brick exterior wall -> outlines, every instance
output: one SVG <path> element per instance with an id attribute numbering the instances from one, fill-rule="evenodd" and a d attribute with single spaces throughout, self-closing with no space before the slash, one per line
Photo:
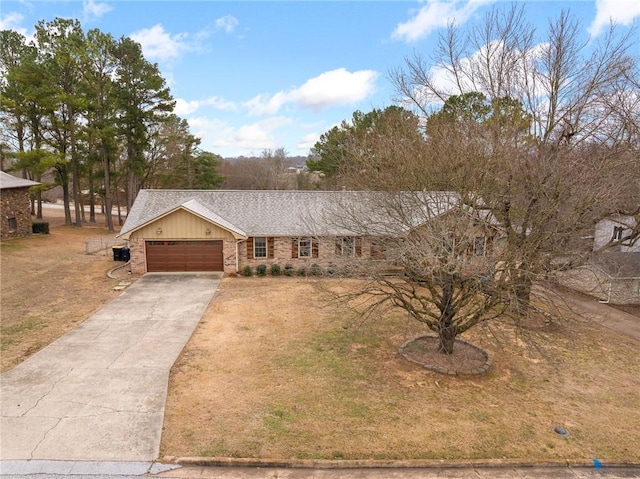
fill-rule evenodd
<path id="1" fill-rule="evenodd" d="M 335 264 L 341 259 L 335 255 L 335 238 L 328 238 L 317 243 L 318 258 L 292 258 L 292 237 L 270 237 L 269 242 L 273 241 L 273 246 L 269 246 L 273 256 L 268 258 L 248 258 L 247 251 L 247 241 L 236 242 L 233 238 L 223 239 L 223 253 L 224 273 L 231 273 L 241 272 L 244 267 L 248 265 L 254 269 L 261 264 L 269 266 L 276 263 L 282 268 L 288 264 L 292 265 L 296 270 L 301 267 L 309 267 L 314 263 L 326 269 L 330 264 Z M 145 245 L 145 239 L 130 237 L 129 243 L 132 274 L 142 274 L 147 273 Z M 359 251 L 362 258 L 369 258 L 371 254 L 370 244 L 364 240 Z M 236 262 L 236 251 L 239 253 Z"/>
<path id="2" fill-rule="evenodd" d="M 246 240 L 239 244 L 239 266 L 238 271 L 242 271 L 245 266 L 249 266 L 255 269 L 258 265 L 263 264 L 269 266 L 273 264 L 277 264 L 282 268 L 288 264 L 297 269 L 301 267 L 307 267 L 316 264 L 324 268 L 341 260 L 335 253 L 335 238 L 323 238 L 318 241 L 315 237 L 312 241 L 317 242 L 317 257 L 305 258 L 299 258 L 293 257 L 293 249 L 292 245 L 293 237 L 269 237 L 269 241 L 273 241 L 273 256 L 266 258 L 248 258 L 248 249 Z M 370 258 L 370 243 L 363 239 L 361 246 L 360 257 L 365 258 Z M 268 250 L 272 248 L 269 244 Z"/>
<path id="3" fill-rule="evenodd" d="M 144 239 L 138 238 L 129 238 L 130 258 L 130 266 L 132 274 L 142 274 L 146 273 L 146 260 L 145 243 Z"/>
<path id="4" fill-rule="evenodd" d="M 9 188 L 0 190 L 0 239 L 5 239 L 28 236 L 32 234 L 32 223 L 30 211 L 30 200 L 28 188 Z M 10 226 L 10 220 L 15 220 L 15 228 Z"/>

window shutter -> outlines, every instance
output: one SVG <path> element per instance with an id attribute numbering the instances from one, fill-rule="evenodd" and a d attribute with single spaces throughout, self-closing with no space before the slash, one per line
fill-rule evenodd
<path id="1" fill-rule="evenodd" d="M 267 254 L 268 258 L 274 258 L 274 243 L 275 238 L 273 237 L 267 237 Z"/>
<path id="2" fill-rule="evenodd" d="M 253 237 L 249 237 L 247 240 L 247 259 L 253 259 Z"/>
<path id="3" fill-rule="evenodd" d="M 338 255 L 338 256 L 342 254 L 342 242 L 341 238 L 337 238 L 335 241 L 335 254 Z"/>
<path id="4" fill-rule="evenodd" d="M 486 239 L 486 254 L 488 255 L 493 253 L 493 237 L 492 235 L 488 235 Z"/>
<path id="5" fill-rule="evenodd" d="M 312 243 L 312 257 L 314 258 L 318 258 L 319 254 L 319 248 L 318 241 L 312 239 L 311 241 Z"/>
<path id="6" fill-rule="evenodd" d="M 360 237 L 356 237 L 355 240 L 355 256 L 357 257 L 361 257 L 362 255 L 362 238 Z"/>
<path id="7" fill-rule="evenodd" d="M 298 239 L 296 238 L 292 238 L 292 253 L 291 258 L 297 258 L 298 256 Z"/>

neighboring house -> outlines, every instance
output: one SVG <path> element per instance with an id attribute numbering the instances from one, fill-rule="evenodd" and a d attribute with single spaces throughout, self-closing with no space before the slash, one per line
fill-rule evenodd
<path id="1" fill-rule="evenodd" d="M 32 233 L 32 226 L 29 190 L 31 186 L 39 185 L 40 183 L 16 177 L 4 172 L 0 171 L 0 204 L 1 208 L 0 219 L 0 239 L 6 239 L 27 236 Z"/>
<path id="2" fill-rule="evenodd" d="M 615 304 L 640 304 L 640 239 L 632 240 L 632 233 L 637 227 L 637 220 L 632 216 L 618 215 L 598 221 L 595 230 L 593 248 L 593 255 L 587 263 L 580 267 L 560 274 L 559 279 L 565 285 L 598 298 L 600 301 Z"/>
<path id="3" fill-rule="evenodd" d="M 390 232 L 372 229 L 368 235 L 358 234 L 332 220 L 336 209 L 345 198 L 350 206 L 345 211 L 360 210 L 370 221 L 371 225 L 382 224 L 371 199 L 378 194 L 367 192 L 297 191 L 272 190 L 268 191 L 184 190 L 141 190 L 118 236 L 129 241 L 132 272 L 137 273 L 168 271 L 223 271 L 229 273 L 239 272 L 247 266 L 278 264 L 282 267 L 288 264 L 296 268 L 316 264 L 324 268 L 341 256 L 357 256 L 363 258 L 381 259 L 383 255 L 371 238 Z M 447 201 L 428 207 L 437 216 L 453 209 L 450 193 L 437 193 Z M 416 214 L 415 227 L 421 225 L 420 215 Z M 485 245 L 477 243 L 478 254 Z"/>
<path id="4" fill-rule="evenodd" d="M 598 253 L 599 251 L 628 253 L 633 252 L 640 252 L 640 238 L 631 239 L 632 233 L 637 227 L 638 223 L 634 216 L 624 215 L 617 215 L 599 221 L 596 225 L 594 239 L 593 251 Z"/>

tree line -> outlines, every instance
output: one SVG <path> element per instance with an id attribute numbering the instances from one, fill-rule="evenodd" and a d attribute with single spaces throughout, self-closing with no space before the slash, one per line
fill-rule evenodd
<path id="1" fill-rule="evenodd" d="M 173 113 L 175 103 L 157 65 L 145 59 L 140 45 L 127 37 L 116 39 L 98 29 L 84 30 L 78 20 L 57 18 L 51 22 L 40 21 L 35 27 L 35 39 L 29 43 L 22 34 L 12 30 L 0 31 L 0 121 L 3 127 L 0 142 L 0 158 L 3 169 L 21 170 L 26 177 L 39 182 L 45 172 L 53 171 L 56 184 L 62 187 L 66 223 L 80 226 L 85 219 L 84 204 L 90 205 L 89 221 L 95 222 L 96 198 L 100 198 L 105 212 L 111 212 L 113 206 L 120 207 L 130 208 L 140 188 L 215 188 L 224 181 L 218 172 L 222 157 L 199 149 L 200 140 L 190 133 L 188 122 Z M 49 186 L 44 185 L 36 194 L 37 217 L 42 218 L 42 189 Z M 109 231 L 115 230 L 111 214 L 105 214 Z M 70 203 L 75 205 L 73 221 Z"/>

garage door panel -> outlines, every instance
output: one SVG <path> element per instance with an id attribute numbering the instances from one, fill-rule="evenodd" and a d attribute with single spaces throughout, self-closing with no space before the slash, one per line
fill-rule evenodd
<path id="1" fill-rule="evenodd" d="M 147 271 L 151 272 L 188 271 L 223 271 L 223 248 L 222 241 L 155 241 L 148 241 L 146 246 L 147 262 Z"/>

